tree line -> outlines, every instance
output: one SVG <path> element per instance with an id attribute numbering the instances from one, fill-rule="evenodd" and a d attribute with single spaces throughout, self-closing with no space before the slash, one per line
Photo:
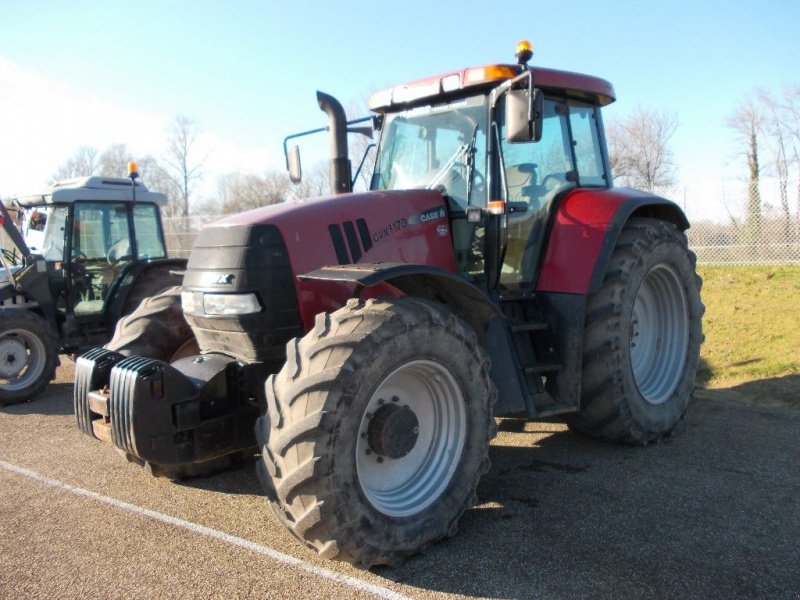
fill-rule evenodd
<path id="1" fill-rule="evenodd" d="M 740 156 L 744 158 L 747 166 L 748 192 L 744 225 L 757 233 L 763 218 L 763 208 L 760 187 L 761 178 L 765 176 L 776 178 L 778 185 L 777 207 L 784 227 L 784 235 L 788 238 L 791 228 L 790 194 L 794 195 L 799 221 L 800 217 L 800 84 L 785 85 L 779 92 L 755 88 L 737 106 L 727 119 L 727 124 L 735 134 L 741 149 Z M 734 225 L 742 225 L 732 215 L 731 219 Z M 789 186 L 793 180 L 796 188 L 791 192 Z"/>
<path id="2" fill-rule="evenodd" d="M 178 115 L 165 130 L 167 151 L 159 156 L 147 155 L 136 160 L 147 188 L 167 194 L 170 201 L 164 216 L 178 217 L 193 214 L 226 214 L 281 202 L 287 199 L 312 197 L 328 193 L 329 187 L 326 162 L 319 163 L 306 171 L 301 184 L 293 186 L 283 171 L 267 170 L 260 174 L 231 173 L 219 176 L 213 193 L 204 198 L 197 198 L 197 184 L 204 176 L 204 159 L 196 145 L 201 130 L 196 120 Z M 797 181 L 794 193 L 800 211 L 800 83 L 784 87 L 779 94 L 757 89 L 750 93 L 727 118 L 726 123 L 733 133 L 743 159 L 750 190 L 745 211 L 744 224 L 757 224 L 762 218 L 762 200 L 758 189 L 761 176 L 775 176 L 780 182 L 779 208 L 788 226 L 790 216 L 789 181 Z M 679 124 L 677 113 L 637 105 L 626 117 L 607 121 L 606 128 L 610 164 L 616 184 L 671 196 L 677 182 L 675 158 L 670 144 Z M 92 146 L 81 146 L 53 174 L 53 181 L 92 174 L 113 177 L 126 177 L 127 162 L 134 158 L 125 144 L 115 144 L 100 152 Z M 351 144 L 352 155 L 359 159 L 365 151 L 368 141 L 356 135 Z M 369 163 L 360 183 L 366 187 L 371 169 Z M 736 217 L 730 214 L 734 225 L 739 225 Z"/>
<path id="3" fill-rule="evenodd" d="M 165 129 L 166 151 L 158 156 L 150 154 L 136 158 L 126 144 L 118 143 L 100 151 L 94 146 L 82 145 L 53 172 L 50 183 L 81 177 L 93 176 L 124 178 L 128 176 L 127 169 L 129 161 L 136 161 L 142 179 L 149 190 L 166 194 L 169 202 L 163 213 L 164 217 L 185 217 L 202 214 L 229 214 L 284 201 L 288 198 L 299 198 L 325 194 L 328 190 L 327 169 L 324 165 L 312 166 L 299 186 L 292 186 L 285 173 L 270 169 L 261 174 L 228 173 L 217 178 L 215 191 L 205 197 L 199 197 L 198 184 L 205 176 L 206 156 L 202 155 L 197 143 L 201 128 L 196 120 L 179 114 Z"/>

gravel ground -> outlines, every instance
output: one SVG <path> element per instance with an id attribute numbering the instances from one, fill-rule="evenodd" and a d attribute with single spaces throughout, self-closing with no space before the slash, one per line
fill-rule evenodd
<path id="1" fill-rule="evenodd" d="M 32 403 L 0 409 L 0 598 L 192 598 L 324 598 L 399 597 L 580 598 L 695 597 L 800 598 L 800 463 L 797 459 L 800 411 L 720 400 L 715 391 L 705 391 L 693 404 L 675 436 L 663 443 L 640 449 L 592 442 L 569 433 L 562 424 L 504 422 L 490 452 L 494 466 L 479 485 L 480 505 L 464 514 L 458 534 L 398 568 L 358 571 L 344 564 L 319 560 L 300 546 L 270 516 L 251 465 L 211 477 L 177 483 L 149 477 L 113 450 L 79 433 L 72 417 L 71 391 L 72 364 L 63 357 L 58 381 Z"/>

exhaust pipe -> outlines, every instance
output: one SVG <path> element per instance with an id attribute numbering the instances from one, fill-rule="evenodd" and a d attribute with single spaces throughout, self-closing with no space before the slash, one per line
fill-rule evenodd
<path id="1" fill-rule="evenodd" d="M 317 90 L 317 99 L 320 109 L 326 113 L 329 119 L 330 143 L 330 149 L 331 155 L 329 172 L 331 192 L 337 194 L 352 192 L 351 175 L 351 167 L 348 155 L 347 140 L 347 123 L 344 110 L 339 101 L 334 97 Z"/>

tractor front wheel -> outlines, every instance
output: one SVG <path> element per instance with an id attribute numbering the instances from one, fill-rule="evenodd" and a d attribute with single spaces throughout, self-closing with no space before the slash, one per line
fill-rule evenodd
<path id="1" fill-rule="evenodd" d="M 55 375 L 55 370 L 58 363 L 58 342 L 54 333 L 43 317 L 24 309 L 1 309 L 0 314 L 0 406 L 26 401 L 42 392 Z"/>
<path id="2" fill-rule="evenodd" d="M 695 255 L 688 250 L 686 237 L 671 223 L 653 219 L 635 218 L 626 225 L 615 248 L 601 289 L 588 299 L 584 333 L 581 411 L 567 418 L 571 428 L 591 436 L 612 441 L 646 444 L 670 433 L 684 414 L 693 390 L 703 336 L 701 322 L 704 309 L 700 296 L 701 280 L 695 272 Z"/>
<path id="3" fill-rule="evenodd" d="M 112 340 L 104 346 L 127 356 L 139 356 L 171 362 L 183 357 L 198 354 L 199 350 L 195 337 L 182 312 L 180 286 L 174 286 L 152 296 L 144 298 L 132 312 L 118 321 Z"/>
<path id="4" fill-rule="evenodd" d="M 471 328 L 442 307 L 408 297 L 386 300 L 352 301 L 335 313 L 318 315 L 314 330 L 287 345 L 287 361 L 281 371 L 266 382 L 268 412 L 257 421 L 256 433 L 263 452 L 258 472 L 273 510 L 290 532 L 323 557 L 347 561 L 365 569 L 378 564 L 396 564 L 442 537 L 454 534 L 460 514 L 475 503 L 478 479 L 489 468 L 488 445 L 496 430 L 490 409 L 497 393 L 489 377 L 489 363 Z"/>

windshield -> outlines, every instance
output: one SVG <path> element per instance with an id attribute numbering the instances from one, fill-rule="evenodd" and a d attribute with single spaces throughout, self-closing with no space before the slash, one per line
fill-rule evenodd
<path id="1" fill-rule="evenodd" d="M 451 208 L 464 210 L 468 205 L 481 205 L 485 203 L 484 175 L 486 171 L 486 126 L 487 110 L 485 97 L 480 96 L 438 105 L 418 107 L 402 112 L 387 115 L 371 188 L 381 190 L 423 188 L 439 190 L 451 199 Z"/>
<path id="2" fill-rule="evenodd" d="M 46 260 L 59 261 L 64 259 L 65 228 L 67 213 L 67 206 L 42 205 L 26 208 L 22 215 L 22 234 L 28 247 L 32 253 L 43 255 Z"/>

